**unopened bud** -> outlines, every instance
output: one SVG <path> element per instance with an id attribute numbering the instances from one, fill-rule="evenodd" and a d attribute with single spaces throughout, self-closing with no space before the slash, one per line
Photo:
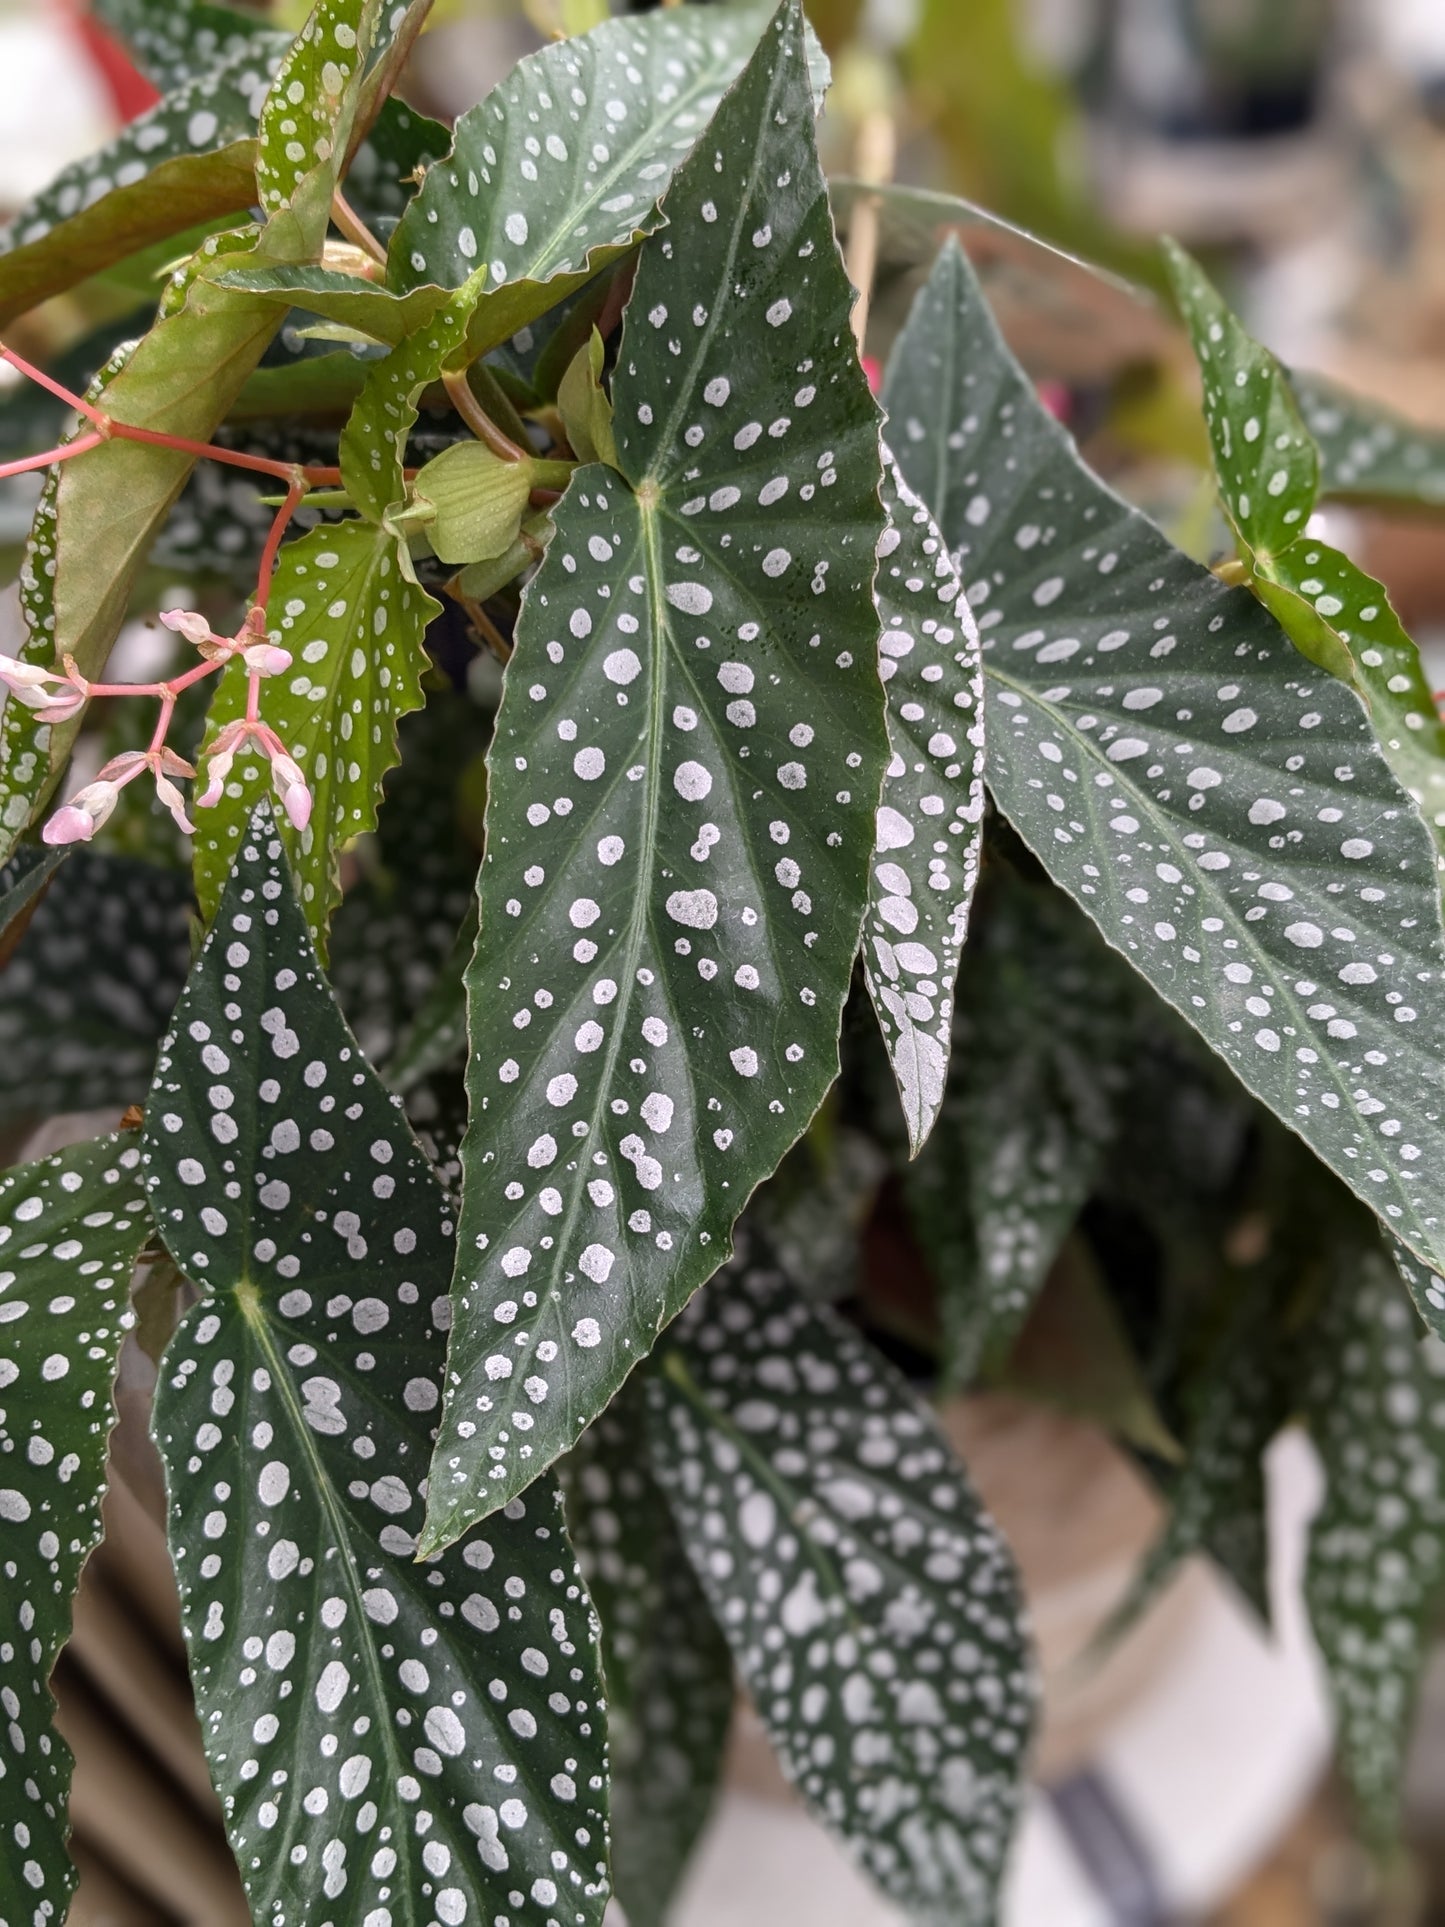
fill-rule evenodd
<path id="1" fill-rule="evenodd" d="M 250 644 L 241 653 L 246 667 L 251 673 L 265 677 L 280 675 L 291 666 L 293 659 L 290 653 L 283 648 L 265 641 Z"/>
<path id="2" fill-rule="evenodd" d="M 42 832 L 43 842 L 55 846 L 90 840 L 96 828 L 112 814 L 118 800 L 120 784 L 99 780 L 83 788 L 49 819 Z"/>

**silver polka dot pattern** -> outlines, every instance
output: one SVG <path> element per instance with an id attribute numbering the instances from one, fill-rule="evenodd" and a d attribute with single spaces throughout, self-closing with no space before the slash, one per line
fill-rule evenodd
<path id="1" fill-rule="evenodd" d="M 128 1295 L 136 1255 L 150 1228 L 134 1138 L 112 1138 L 75 1148 L 0 1176 L 0 1712 L 0 1919 L 17 1927 L 40 1927 L 63 1920 L 76 1874 L 65 1849 L 71 1756 L 53 1730 L 49 1675 L 70 1630 L 71 1604 L 85 1559 L 100 1539 L 106 1441 L 115 1417 L 112 1387 L 122 1337 L 133 1321 Z"/>
<path id="2" fill-rule="evenodd" d="M 849 298 L 817 165 L 801 17 L 786 6 L 667 197 L 669 229 L 644 251 L 625 325 L 614 391 L 620 469 L 579 469 L 561 505 L 544 563 L 528 588 L 489 759 L 488 846 L 480 877 L 481 935 L 469 972 L 471 1113 L 446 1411 L 433 1474 L 430 1529 L 437 1544 L 525 1486 L 602 1408 L 662 1327 L 727 1254 L 729 1229 L 749 1194 L 806 1126 L 836 1073 L 839 1016 L 856 954 L 886 745 L 871 585 L 880 528 L 876 420 L 847 327 Z"/>
<path id="3" fill-rule="evenodd" d="M 1043 862 L 1157 990 L 1187 1018 L 1240 1077 L 1421 1255 L 1445 1254 L 1445 1228 L 1435 1175 L 1445 1164 L 1439 1036 L 1445 1028 L 1444 961 L 1431 839 L 1375 746 L 1356 697 L 1303 659 L 1248 591 L 1226 589 L 1090 475 L 1003 345 L 960 248 L 946 248 L 895 352 L 885 389 L 892 447 L 905 474 L 925 495 L 956 557 L 983 637 L 991 792 Z"/>
<path id="4" fill-rule="evenodd" d="M 653 1469 L 669 1495 L 689 1554 L 784 1768 L 822 1821 L 839 1834 L 888 1896 L 921 1923 L 981 1922 L 995 1918 L 998 1887 L 1020 1801 L 1035 1693 L 1010 1556 L 931 1417 L 877 1354 L 830 1312 L 811 1307 L 761 1261 L 743 1261 L 717 1278 L 668 1337 L 645 1377 Z"/>
<path id="5" fill-rule="evenodd" d="M 174 1257 L 204 1294 L 165 1355 L 154 1424 L 168 1473 L 172 1545 L 207 1752 L 254 1915 L 272 1927 L 506 1922 L 512 1927 L 596 1927 L 605 1903 L 604 1715 L 594 1617 L 566 1539 L 556 1484 L 545 1479 L 442 1559 L 416 1562 L 426 1466 L 439 1399 L 452 1246 L 450 1210 L 398 1107 L 361 1058 L 320 974 L 280 845 L 261 810 L 179 1007 L 147 1109 L 146 1176 L 158 1223 Z"/>
<path id="6" fill-rule="evenodd" d="M 868 987 L 888 1046 L 913 1153 L 923 1145 L 939 1113 L 948 1066 L 953 989 L 979 867 L 984 807 L 983 679 L 977 629 L 940 532 L 890 460 L 885 463 L 883 501 L 890 520 L 879 545 L 875 596 L 881 625 L 880 672 L 885 683 L 890 756 L 881 798 L 863 954 Z"/>

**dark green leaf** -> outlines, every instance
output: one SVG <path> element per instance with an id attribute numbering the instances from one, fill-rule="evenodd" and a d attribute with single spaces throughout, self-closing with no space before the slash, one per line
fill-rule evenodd
<path id="1" fill-rule="evenodd" d="M 586 35 L 549 46 L 521 61 L 506 80 L 457 122 L 451 156 L 431 170 L 391 240 L 389 279 L 399 292 L 430 282 L 456 288 L 481 264 L 489 268 L 492 291 L 479 311 L 477 351 L 506 339 L 657 226 L 657 207 L 674 169 L 697 140 L 765 28 L 766 7 L 682 8 L 607 22 Z"/>
<path id="2" fill-rule="evenodd" d="M 278 59 L 289 43 L 290 35 L 268 28 L 264 16 L 239 11 L 204 0 L 92 0 L 91 11 L 126 43 L 140 68 L 159 89 L 169 90 L 208 73 L 248 48 L 261 48 Z"/>
<path id="3" fill-rule="evenodd" d="M 1053 892 L 1030 888 L 1000 873 L 990 894 L 988 914 L 964 957 L 955 1018 L 956 1056 L 933 1141 L 905 1175 L 905 1193 L 914 1225 L 939 1288 L 948 1381 L 959 1387 L 1000 1363 L 1094 1185 L 1116 1132 L 1134 1037 L 1137 994 L 1120 964 L 1067 902 Z"/>
<path id="4" fill-rule="evenodd" d="M 933 519 L 889 462 L 885 470 L 883 502 L 890 521 L 880 544 L 875 596 L 882 630 L 880 667 L 886 689 L 890 757 L 879 810 L 864 959 L 868 985 L 892 1061 L 913 1153 L 923 1145 L 938 1115 L 947 1076 L 954 984 L 979 867 L 984 804 L 983 686 L 978 634 L 961 585 Z"/>
<path id="5" fill-rule="evenodd" d="M 425 1565 L 413 1559 L 443 1358 L 452 1237 L 450 1210 L 398 1109 L 361 1058 L 320 973 L 282 851 L 260 811 L 179 1008 L 148 1109 L 145 1155 L 150 1196 L 170 1252 L 203 1293 L 167 1352 L 157 1391 L 155 1433 L 167 1466 L 171 1529 L 194 1685 L 212 1771 L 256 1919 L 316 1919 L 344 1894 L 344 1920 L 482 1921 L 532 1902 L 539 1917 L 597 1924 L 606 1901 L 604 1723 L 594 1619 L 566 1540 L 557 1486 L 542 1480 L 480 1536 Z"/>
<path id="6" fill-rule="evenodd" d="M 612 1875 L 630 1927 L 664 1927 L 676 1889 L 716 1796 L 734 1701 L 732 1655 L 692 1570 L 648 1461 L 642 1407 L 630 1389 L 587 1430 L 563 1465 L 568 1514 L 581 1567 L 601 1620 L 608 1720 Z"/>
<path id="7" fill-rule="evenodd" d="M 6 1173 L 0 1179 L 0 1249 L 0 1499 L 0 1668 L 8 1726 L 0 1881 L 0 1918 L 18 1927 L 63 1919 L 76 1876 L 66 1851 L 71 1755 L 53 1732 L 49 1674 L 70 1631 L 71 1606 L 84 1562 L 99 1540 L 107 1439 L 115 1417 L 112 1387 L 120 1345 L 132 1318 L 127 1299 L 134 1262 L 150 1225 L 139 1177 L 140 1152 L 132 1140 L 109 1138 Z"/>
<path id="8" fill-rule="evenodd" d="M 847 328 L 849 300 L 816 158 L 801 14 L 789 0 L 667 197 L 668 235 L 643 251 L 613 386 L 620 474 L 598 466 L 577 471 L 519 621 L 491 758 L 479 945 L 469 973 L 471 1122 L 445 1420 L 431 1491 L 430 1542 L 444 1542 L 522 1488 L 594 1418 L 667 1321 L 727 1255 L 729 1230 L 748 1195 L 803 1130 L 836 1074 L 838 1022 L 857 947 L 886 745 L 871 586 L 880 517 L 876 421 Z M 528 1364 L 549 1390 L 523 1431 L 494 1377 L 496 1318 L 525 1316 Z"/>
<path id="9" fill-rule="evenodd" d="M 915 1920 L 949 1927 L 990 1920 L 1022 1794 L 1035 1695 L 1017 1585 L 1007 1551 L 930 1416 L 876 1354 L 829 1312 L 805 1305 L 776 1273 L 746 1260 L 719 1278 L 666 1340 L 645 1379 L 655 1475 L 668 1493 L 687 1550 L 784 1767 L 820 1819 L 837 1831 L 889 1897 Z"/>
<path id="10" fill-rule="evenodd" d="M 408 577 L 396 537 L 384 528 L 353 520 L 319 529 L 284 547 L 271 583 L 270 637 L 291 651 L 293 666 L 264 685 L 262 712 L 305 774 L 315 802 L 305 830 L 284 829 L 313 934 L 324 951 L 326 929 L 341 894 L 338 863 L 341 848 L 375 826 L 384 775 L 398 761 L 397 722 L 421 704 L 425 627 L 439 605 Z M 238 753 L 219 804 L 196 813 L 195 863 L 197 895 L 203 914 L 212 914 L 257 800 L 271 790 L 270 763 L 250 740 Z M 219 676 L 208 720 L 207 741 L 245 713 L 247 678 L 238 666 Z"/>
<path id="11" fill-rule="evenodd" d="M 1234 1071 L 1421 1255 L 1445 1252 L 1435 1174 L 1445 1166 L 1437 1037 L 1445 1032 L 1440 925 L 1431 840 L 1375 747 L 1355 696 L 1296 656 L 1279 626 L 1246 592 L 1224 588 L 1091 476 L 1004 346 L 957 245 L 946 248 L 896 350 L 885 389 L 895 455 L 957 552 L 983 637 L 989 708 L 989 783 L 998 802 L 1053 875 Z"/>
<path id="12" fill-rule="evenodd" d="M 1272 355 L 1249 337 L 1189 257 L 1175 247 L 1168 258 L 1176 296 L 1191 332 L 1203 375 L 1204 403 L 1225 510 L 1251 587 L 1304 655 L 1357 689 L 1369 713 L 1376 737 L 1399 781 L 1414 796 L 1445 853 L 1445 730 L 1417 649 L 1404 630 L 1382 586 L 1339 551 L 1303 532 L 1315 504 L 1319 480 L 1316 453 L 1284 371 Z"/>
<path id="13" fill-rule="evenodd" d="M 1418 1327 L 1387 1258 L 1368 1226 L 1355 1226 L 1353 1236 L 1340 1235 L 1327 1256 L 1328 1293 L 1310 1342 L 1303 1400 L 1327 1480 L 1326 1498 L 1311 1527 L 1305 1595 L 1336 1705 L 1341 1762 L 1371 1833 L 1384 1839 L 1393 1835 L 1416 1687 L 1435 1630 L 1445 1575 L 1445 1416 L 1438 1340 L 1421 1343 Z"/>
<path id="14" fill-rule="evenodd" d="M 63 847 L 46 850 L 28 848 L 18 851 L 0 874 L 0 970 L 10 961 L 33 916 L 36 906 L 62 863 L 73 853 Z"/>
<path id="15" fill-rule="evenodd" d="M 0 1123 L 113 1106 L 117 1112 L 145 1096 L 158 1044 L 185 978 L 189 957 L 190 888 L 185 874 L 86 850 L 75 850 L 40 900 L 15 954 L 0 973 Z"/>
<path id="16" fill-rule="evenodd" d="M 1378 402 L 1374 402 L 1318 374 L 1295 370 L 1287 374 L 1301 413 L 1319 452 L 1321 491 L 1328 497 L 1377 501 L 1389 506 L 1439 508 L 1445 505 L 1445 433 L 1416 426 Z"/>

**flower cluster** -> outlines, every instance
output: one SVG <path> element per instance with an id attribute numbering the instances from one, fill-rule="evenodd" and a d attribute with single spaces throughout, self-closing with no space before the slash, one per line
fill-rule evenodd
<path id="1" fill-rule="evenodd" d="M 179 694 L 191 684 L 239 659 L 249 680 L 246 716 L 223 727 L 203 754 L 208 779 L 204 791 L 193 799 L 196 809 L 218 804 L 237 752 L 249 741 L 270 761 L 273 781 L 290 823 L 300 831 L 308 823 L 313 802 L 304 774 L 273 729 L 259 719 L 260 683 L 289 669 L 292 656 L 265 636 L 263 610 L 253 607 L 239 631 L 229 638 L 215 635 L 202 615 L 181 609 L 162 613 L 161 622 L 193 643 L 202 658 L 200 665 L 166 682 L 117 686 L 87 680 L 68 656 L 60 673 L 0 655 L 0 682 L 43 723 L 60 723 L 74 717 L 92 696 L 151 696 L 159 699 L 162 709 L 148 749 L 124 752 L 111 760 L 46 822 L 42 834 L 47 845 L 88 841 L 114 811 L 122 788 L 146 771 L 152 773 L 158 797 L 182 830 L 193 832 L 182 793 L 171 778 L 195 779 L 197 771 L 164 742 Z"/>

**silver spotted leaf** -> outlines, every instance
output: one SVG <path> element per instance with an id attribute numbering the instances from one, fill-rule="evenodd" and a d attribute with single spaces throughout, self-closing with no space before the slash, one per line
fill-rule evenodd
<path id="1" fill-rule="evenodd" d="M 1334 1239 L 1325 1255 L 1327 1294 L 1308 1343 L 1303 1384 L 1296 1384 L 1326 1476 L 1326 1496 L 1311 1525 L 1305 1590 L 1310 1619 L 1324 1662 L 1337 1714 L 1339 1758 L 1368 1830 L 1380 1840 L 1394 1835 L 1415 1695 L 1445 1594 L 1445 1403 L 1438 1340 L 1422 1340 L 1388 1257 L 1366 1225 Z"/>
<path id="2" fill-rule="evenodd" d="M 1305 656 L 1356 688 L 1369 713 L 1377 739 L 1396 776 L 1422 810 L 1445 860 L 1445 729 L 1416 646 L 1404 630 L 1383 586 L 1345 555 L 1305 531 L 1320 486 L 1317 455 L 1284 371 L 1272 355 L 1249 336 L 1187 254 L 1173 247 L 1168 259 L 1175 294 L 1188 325 L 1203 377 L 1204 405 L 1223 502 L 1250 586 Z"/>
<path id="3" fill-rule="evenodd" d="M 1442 942 L 1430 837 L 1373 741 L 1355 695 L 1297 655 L 1276 621 L 1245 591 L 1223 587 L 1092 476 L 1004 346 L 961 249 L 946 247 L 895 351 L 885 389 L 891 447 L 958 556 L 983 639 L 989 734 L 989 783 L 997 802 L 1054 877 L 1244 1082 L 1423 1257 L 1445 1258 L 1445 1226 L 1436 1174 L 1445 1167 L 1441 1069 L 1434 1041 L 1445 1028 Z"/>
<path id="4" fill-rule="evenodd" d="M 457 122 L 452 153 L 429 173 L 391 239 L 389 280 L 397 292 L 428 284 L 456 287 L 485 265 L 491 290 L 478 317 L 485 334 L 476 351 L 506 339 L 658 226 L 658 203 L 677 165 L 702 134 L 721 98 L 757 44 L 770 10 L 758 5 L 727 8 L 684 7 L 607 21 L 589 33 L 548 46 L 522 60 L 505 80 Z"/>
<path id="5" fill-rule="evenodd" d="M 0 328 L 42 301 L 154 243 L 232 213 L 242 216 L 255 200 L 256 122 L 277 60 L 275 47 L 246 45 L 203 75 L 184 82 L 97 152 L 69 165 L 0 232 Z"/>
<path id="6" fill-rule="evenodd" d="M 76 1875 L 66 1851 L 71 1755 L 53 1730 L 49 1675 L 70 1631 L 72 1603 L 85 1560 L 100 1538 L 106 1445 L 115 1417 L 112 1389 L 120 1345 L 132 1321 L 128 1295 L 135 1259 L 150 1229 L 134 1138 L 107 1138 L 0 1175 L 0 1633 L 0 1697 L 8 1717 L 0 1746 L 0 1918 L 11 1927 L 41 1927 L 64 1918 Z"/>
<path id="7" fill-rule="evenodd" d="M 158 1047 L 189 967 L 191 894 L 185 874 L 94 851 L 76 848 L 46 890 L 0 976 L 0 1124 L 12 1126 L 62 1113 L 114 1107 L 116 1115 L 145 1096 Z M 0 875 L 9 879 L 22 852 Z"/>
<path id="8" fill-rule="evenodd" d="M 608 1722 L 612 1879 L 630 1927 L 664 1927 L 680 1880 L 718 1791 L 735 1694 L 731 1653 L 679 1539 L 665 1496 L 650 1471 L 639 1389 L 635 1381 L 584 1434 L 561 1467 L 573 1543 L 601 1622 Z"/>
<path id="9" fill-rule="evenodd" d="M 292 263 L 319 256 L 327 230 L 332 193 L 340 178 L 360 98 L 367 63 L 377 39 L 382 0 L 315 0 L 312 10 L 284 56 L 259 115 L 256 181 L 259 202 L 269 230 L 281 237 L 282 258 Z"/>
<path id="10" fill-rule="evenodd" d="M 578 1927 L 600 1921 L 605 1899 L 604 1721 L 594 1617 L 568 1546 L 557 1485 L 544 1479 L 463 1545 L 422 1564 L 414 1558 L 443 1361 L 452 1213 L 399 1109 L 362 1058 L 322 978 L 281 845 L 260 810 L 177 1011 L 147 1110 L 145 1176 L 157 1224 L 176 1262 L 202 1293 L 164 1357 L 153 1426 L 166 1467 L 173 1548 L 199 1716 L 230 1839 L 258 1921 L 442 1923 L 510 1918 Z"/>
<path id="11" fill-rule="evenodd" d="M 432 1482 L 428 1543 L 441 1544 L 528 1484 L 596 1416 L 666 1323 L 728 1254 L 728 1233 L 749 1194 L 806 1126 L 836 1074 L 839 1019 L 857 950 L 886 744 L 871 582 L 880 527 L 876 417 L 848 332 L 849 297 L 818 168 L 801 12 L 789 0 L 667 196 L 668 231 L 644 249 L 624 329 L 613 393 L 619 467 L 579 469 L 555 513 L 555 534 L 525 597 L 491 751 L 479 945 L 469 971 L 471 1109 L 446 1407 Z"/>
<path id="12" fill-rule="evenodd" d="M 953 989 L 980 862 L 984 805 L 983 683 L 978 634 L 961 584 L 932 516 L 887 462 L 882 497 L 890 522 L 879 544 L 875 597 L 881 626 L 880 669 L 886 692 L 890 756 L 881 798 L 863 954 L 867 983 L 893 1066 L 912 1150 L 916 1155 L 937 1120 L 948 1070 Z"/>
<path id="13" fill-rule="evenodd" d="M 284 829 L 313 933 L 323 949 L 331 915 L 340 899 L 339 856 L 343 846 L 375 826 L 384 775 L 398 761 L 397 724 L 401 717 L 421 706 L 426 626 L 439 605 L 410 578 L 398 538 L 385 528 L 356 520 L 320 528 L 283 547 L 272 581 L 268 612 L 270 638 L 292 653 L 292 665 L 263 688 L 262 713 L 304 772 L 314 800 L 305 830 Z M 257 801 L 272 789 L 270 764 L 250 740 L 239 750 L 218 804 L 196 812 L 195 867 L 197 894 L 203 915 L 212 913 Z M 218 677 L 207 723 L 207 745 L 225 725 L 245 715 L 247 679 L 238 666 Z"/>
<path id="14" fill-rule="evenodd" d="M 667 1492 L 685 1545 L 784 1768 L 818 1817 L 842 1839 L 891 1900 L 928 1927 L 980 1927 L 996 1918 L 997 1891 L 1022 1797 L 1035 1695 L 1012 1560 L 932 1418 L 870 1346 L 828 1310 L 811 1307 L 759 1258 L 723 1273 L 665 1340 L 645 1377 L 654 1474 Z"/>
<path id="15" fill-rule="evenodd" d="M 1305 424 L 1316 445 L 1319 457 L 1321 491 L 1325 496 L 1398 507 L 1445 508 L 1445 433 L 1413 424 L 1386 407 L 1323 376 L 1291 369 L 1287 376 Z"/>
<path id="16" fill-rule="evenodd" d="M 166 91 L 209 72 L 249 47 L 273 45 L 279 57 L 289 43 L 290 35 L 267 28 L 264 18 L 204 0 L 92 0 L 91 12 L 126 43 L 140 70 L 159 88 Z"/>
<path id="17" fill-rule="evenodd" d="M 938 1288 L 947 1383 L 958 1388 L 1001 1364 L 1098 1178 L 1118 1130 L 1135 1038 L 1138 995 L 1124 967 L 1059 893 L 1027 887 L 1000 869 L 987 896 L 987 913 L 964 957 L 954 1021 L 955 1058 L 934 1137 L 903 1177 L 905 1203 Z"/>

